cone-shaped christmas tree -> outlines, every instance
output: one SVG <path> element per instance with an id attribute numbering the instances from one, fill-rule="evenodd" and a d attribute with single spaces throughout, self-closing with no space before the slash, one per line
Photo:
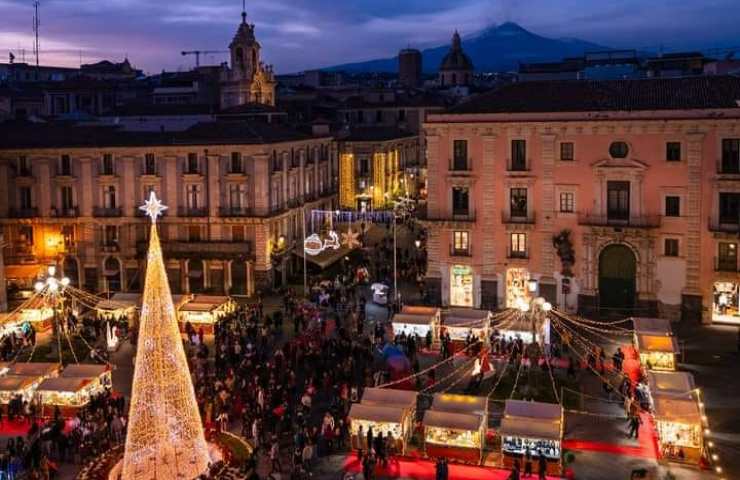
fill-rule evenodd
<path id="1" fill-rule="evenodd" d="M 156 219 L 165 208 L 153 193 L 142 208 L 152 219 L 139 333 L 128 426 L 122 470 L 122 480 L 190 480 L 207 471 L 209 456 L 191 378 L 179 330 L 156 227 Z"/>

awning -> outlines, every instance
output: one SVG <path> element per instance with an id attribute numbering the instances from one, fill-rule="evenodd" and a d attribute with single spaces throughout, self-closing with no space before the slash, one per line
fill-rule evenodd
<path id="1" fill-rule="evenodd" d="M 698 404 L 693 398 L 686 398 L 670 397 L 659 395 L 653 397 L 655 408 L 655 416 L 658 421 L 666 421 L 690 424 L 701 424 L 701 416 Z"/>
<path id="2" fill-rule="evenodd" d="M 442 428 L 465 431 L 479 431 L 483 425 L 483 416 L 480 415 L 444 412 L 432 410 L 427 410 L 424 415 L 423 424 L 426 427 L 433 427 Z"/>
<path id="3" fill-rule="evenodd" d="M 666 372 L 650 371 L 647 373 L 649 389 L 652 395 L 665 394 L 682 394 L 690 392 L 695 389 L 694 376 L 687 372 Z"/>
<path id="4" fill-rule="evenodd" d="M 402 307 L 401 313 L 404 314 L 418 315 L 422 316 L 435 317 L 440 314 L 440 309 L 435 307 L 434 307 L 406 305 Z"/>
<path id="5" fill-rule="evenodd" d="M 349 416 L 350 420 L 362 420 L 376 422 L 392 423 L 401 424 L 405 415 L 404 409 L 396 407 L 387 407 L 372 405 L 361 404 L 353 404 L 350 410 Z"/>
<path id="6" fill-rule="evenodd" d="M 366 388 L 363 393 L 362 400 L 362 404 L 373 405 L 388 406 L 402 408 L 415 408 L 417 401 L 417 392 L 413 391 L 393 389 L 370 388 Z"/>
<path id="7" fill-rule="evenodd" d="M 433 396 L 432 409 L 436 411 L 443 412 L 483 415 L 488 413 L 488 399 L 485 397 L 481 397 L 466 395 L 439 393 Z"/>
<path id="8" fill-rule="evenodd" d="M 96 306 L 98 309 L 111 311 L 116 310 L 127 310 L 133 308 L 137 308 L 141 305 L 142 299 L 140 294 L 120 293 L 116 293 L 109 299 L 101 300 Z"/>
<path id="9" fill-rule="evenodd" d="M 425 315 L 416 315 L 400 313 L 396 314 L 392 317 L 392 323 L 395 324 L 420 325 L 431 325 L 433 318 Z"/>
<path id="10" fill-rule="evenodd" d="M 675 353 L 679 353 L 678 343 L 676 337 L 638 334 L 637 339 L 638 348 L 639 352 L 654 352 Z"/>
<path id="11" fill-rule="evenodd" d="M 37 392 L 64 392 L 75 393 L 80 391 L 87 385 L 96 380 L 96 378 L 66 377 L 58 377 L 54 378 L 50 378 L 43 380 L 37 389 Z"/>
<path id="12" fill-rule="evenodd" d="M 0 391 L 9 392 L 21 392 L 33 386 L 39 378 L 33 376 L 17 375 L 6 375 L 1 377 L 0 378 Z"/>
<path id="13" fill-rule="evenodd" d="M 561 440 L 561 424 L 559 420 L 547 420 L 535 418 L 513 417 L 504 417 L 501 422 L 499 433 L 502 436 L 508 436 L 520 438 L 542 439 L 549 440 Z"/>
<path id="14" fill-rule="evenodd" d="M 646 317 L 632 317 L 635 333 L 640 334 L 663 335 L 668 336 L 672 335 L 672 329 L 670 320 L 666 319 Z"/>
<path id="15" fill-rule="evenodd" d="M 209 303 L 196 303 L 190 302 L 180 307 L 180 312 L 189 312 L 187 311 L 196 312 L 210 312 L 218 307 L 214 305 Z"/>
<path id="16" fill-rule="evenodd" d="M 507 400 L 505 403 L 504 416 L 532 418 L 551 420 L 557 419 L 559 422 L 562 417 L 562 408 L 559 404 L 555 404 L 540 402 L 533 402 L 518 400 Z"/>
<path id="17" fill-rule="evenodd" d="M 21 280 L 34 279 L 42 271 L 43 267 L 38 264 L 24 264 L 20 265 L 5 265 L 5 275 L 7 280 Z"/>
<path id="18" fill-rule="evenodd" d="M 482 328 L 487 326 L 487 322 L 490 317 L 490 313 L 488 310 L 468 309 L 459 308 L 455 309 L 450 309 L 447 313 L 443 314 L 442 323 L 445 326 L 456 327 Z"/>

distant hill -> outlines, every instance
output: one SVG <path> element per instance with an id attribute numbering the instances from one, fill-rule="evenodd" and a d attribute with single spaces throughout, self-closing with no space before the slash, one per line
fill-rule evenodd
<path id="1" fill-rule="evenodd" d="M 516 70 L 519 63 L 557 61 L 565 57 L 583 55 L 585 51 L 606 50 L 610 48 L 575 38 L 553 39 L 540 36 L 528 31 L 515 23 L 509 22 L 497 26 L 491 26 L 471 37 L 462 40 L 463 48 L 473 61 L 476 71 L 507 71 Z M 341 70 L 354 73 L 373 72 L 397 72 L 398 68 L 397 58 L 393 57 L 328 67 L 323 70 Z M 442 59 L 449 49 L 449 43 L 444 45 L 423 50 L 423 69 L 425 73 L 436 73 Z"/>

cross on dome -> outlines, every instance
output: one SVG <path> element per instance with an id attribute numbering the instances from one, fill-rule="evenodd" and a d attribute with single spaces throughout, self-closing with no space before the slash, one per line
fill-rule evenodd
<path id="1" fill-rule="evenodd" d="M 143 211 L 146 215 L 150 217 L 152 221 L 152 223 L 156 223 L 157 217 L 161 216 L 168 207 L 162 204 L 162 203 L 157 197 L 154 191 L 151 191 L 150 194 L 149 199 L 145 201 L 144 205 L 140 206 L 139 209 Z"/>

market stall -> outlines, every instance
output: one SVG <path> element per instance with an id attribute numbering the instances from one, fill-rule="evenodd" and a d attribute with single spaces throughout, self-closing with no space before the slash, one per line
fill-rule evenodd
<path id="1" fill-rule="evenodd" d="M 102 300 L 96 306 L 98 318 L 108 321 L 126 321 L 131 325 L 136 321 L 138 310 L 141 304 L 142 298 L 141 294 L 129 293 L 115 293 L 111 298 Z"/>
<path id="2" fill-rule="evenodd" d="M 471 414 L 483 416 L 488 416 L 488 399 L 484 397 L 457 394 L 443 393 L 438 393 L 433 396 L 431 409 L 436 411 L 443 412 Z"/>
<path id="3" fill-rule="evenodd" d="M 493 335 L 511 341 L 516 339 L 520 339 L 526 344 L 533 343 L 532 323 L 531 316 L 522 315 L 518 315 L 513 318 L 505 318 L 492 324 Z M 540 342 L 543 338 L 545 344 L 549 344 L 550 334 L 550 323 L 547 319 L 535 327 L 535 335 L 534 339 Z"/>
<path id="4" fill-rule="evenodd" d="M 11 365 L 8 370 L 7 375 L 16 375 L 38 377 L 42 380 L 48 378 L 57 377 L 61 370 L 61 364 L 57 363 L 35 362 L 28 362 L 24 363 L 18 362 Z"/>
<path id="5" fill-rule="evenodd" d="M 548 474 L 555 475 L 560 475 L 562 454 L 561 444 L 563 435 L 563 410 L 561 405 L 538 402 L 532 402 L 517 400 L 507 400 L 505 404 L 504 413 L 501 423 L 499 434 L 501 438 L 502 456 L 502 466 L 509 469 L 517 458 L 522 463 L 528 449 L 533 458 L 537 458 L 541 452 L 546 457 Z"/>
<path id="6" fill-rule="evenodd" d="M 639 353 L 641 365 L 647 370 L 675 371 L 676 367 L 676 356 L 679 352 L 679 346 L 676 338 L 671 336 L 662 336 L 643 334 L 635 334 L 636 340 L 636 347 Z"/>
<path id="7" fill-rule="evenodd" d="M 205 334 L 212 334 L 216 322 L 222 317 L 235 311 L 236 305 L 234 301 L 229 297 L 225 296 L 201 295 L 195 295 L 185 302 L 178 308 L 180 327 L 183 332 L 187 323 L 190 323 L 196 331 L 202 328 Z"/>
<path id="8" fill-rule="evenodd" d="M 21 322 L 29 322 L 37 332 L 45 332 L 52 329 L 54 317 L 54 311 L 52 308 L 45 306 L 42 302 L 38 302 L 37 306 L 22 309 L 20 312 L 20 316 Z"/>
<path id="9" fill-rule="evenodd" d="M 678 396 L 655 395 L 653 399 L 655 409 L 654 413 L 662 457 L 667 460 L 699 464 L 702 455 L 703 443 L 703 426 L 701 414 L 697 399 L 693 395 L 686 394 Z"/>
<path id="10" fill-rule="evenodd" d="M 408 411 L 403 408 L 388 406 L 383 406 L 359 403 L 351 406 L 349 415 L 351 443 L 352 449 L 367 451 L 367 432 L 371 429 L 375 438 L 381 433 L 385 437 L 392 436 L 391 444 L 396 453 L 404 454 L 407 441 L 412 432 L 411 426 L 413 421 L 409 416 Z"/>
<path id="11" fill-rule="evenodd" d="M 441 322 L 440 333 L 447 332 L 456 348 L 463 344 L 469 336 L 477 337 L 481 342 L 487 343 L 491 317 L 491 312 L 487 310 L 457 308 L 453 308 L 442 315 Z"/>
<path id="12" fill-rule="evenodd" d="M 13 399 L 19 396 L 26 402 L 32 399 L 34 391 L 41 381 L 40 377 L 20 375 L 5 375 L 0 378 L 0 404 L 3 408 L 3 413 L 7 413 L 7 406 Z"/>
<path id="13" fill-rule="evenodd" d="M 110 366 L 105 364 L 70 364 L 61 372 L 60 377 L 65 378 L 92 378 L 96 379 L 95 384 L 91 387 L 93 395 L 99 393 L 112 386 L 112 371 Z"/>
<path id="14" fill-rule="evenodd" d="M 456 461 L 478 465 L 481 461 L 487 421 L 487 417 L 475 414 L 455 413 L 430 409 L 425 412 L 423 421 L 425 445 L 425 452 L 428 457 L 434 458 L 441 457 Z"/>
<path id="15" fill-rule="evenodd" d="M 85 406 L 89 403 L 92 396 L 99 392 L 100 384 L 100 379 L 97 377 L 58 377 L 54 378 L 49 378 L 41 382 L 36 390 L 36 396 L 41 406 L 42 416 L 48 417 L 53 416 L 56 408 L 59 408 L 63 416 L 68 417 L 73 415 L 81 408 Z"/>
<path id="16" fill-rule="evenodd" d="M 649 371 L 647 374 L 647 384 L 652 408 L 654 408 L 652 397 L 661 395 L 676 396 L 689 394 L 695 390 L 695 385 L 693 375 L 686 372 L 671 372 Z"/>
<path id="17" fill-rule="evenodd" d="M 437 342 L 439 338 L 440 312 L 438 308 L 418 306 L 404 306 L 401 311 L 394 316 L 392 320 L 393 328 L 395 336 L 405 331 L 407 335 L 414 334 L 418 334 L 422 339 L 426 337 L 427 332 L 431 332 L 433 344 Z"/>

